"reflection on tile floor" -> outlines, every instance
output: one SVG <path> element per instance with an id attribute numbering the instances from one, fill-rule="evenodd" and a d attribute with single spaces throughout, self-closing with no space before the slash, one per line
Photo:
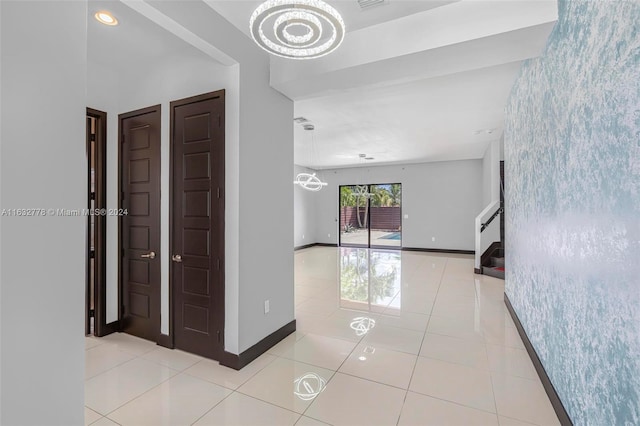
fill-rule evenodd
<path id="1" fill-rule="evenodd" d="M 503 302 L 504 281 L 473 274 L 473 259 L 469 256 L 347 248 L 316 247 L 295 252 L 296 317 L 298 330 L 239 372 L 191 354 L 167 349 L 125 334 L 86 339 L 85 423 L 95 425 L 393 425 L 555 425 L 559 423 Z"/>

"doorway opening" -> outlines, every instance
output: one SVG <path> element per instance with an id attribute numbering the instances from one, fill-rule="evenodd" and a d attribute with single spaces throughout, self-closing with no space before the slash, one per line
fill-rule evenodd
<path id="1" fill-rule="evenodd" d="M 102 336 L 107 334 L 106 321 L 106 217 L 99 212 L 106 207 L 106 125 L 107 113 L 87 107 L 86 116 L 87 129 L 86 134 L 87 166 L 87 205 L 86 277 L 85 335 Z"/>
<path id="2" fill-rule="evenodd" d="M 398 182 L 388 184 L 344 185 L 339 187 L 339 224 L 340 228 L 339 237 L 339 245 L 349 247 L 395 248 L 400 249 L 402 245 L 402 185 Z"/>

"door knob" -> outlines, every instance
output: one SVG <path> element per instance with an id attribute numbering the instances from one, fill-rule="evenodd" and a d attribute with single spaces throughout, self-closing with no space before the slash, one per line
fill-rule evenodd
<path id="1" fill-rule="evenodd" d="M 139 257 L 144 258 L 154 259 L 156 255 L 154 251 L 152 251 L 146 254 L 143 254 Z"/>
<path id="2" fill-rule="evenodd" d="M 172 261 L 179 263 L 183 262 L 182 261 L 182 259 L 181 255 L 177 254 L 174 254 L 172 257 Z"/>

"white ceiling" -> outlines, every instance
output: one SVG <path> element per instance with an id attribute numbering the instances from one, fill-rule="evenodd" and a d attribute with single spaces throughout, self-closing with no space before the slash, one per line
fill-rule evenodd
<path id="1" fill-rule="evenodd" d="M 347 29 L 345 41 L 337 51 L 324 58 L 308 61 L 298 61 L 276 58 L 271 60 L 271 85 L 295 101 L 295 116 L 304 116 L 316 126 L 313 132 L 304 131 L 300 125 L 295 126 L 295 163 L 317 169 L 362 165 L 359 154 L 375 157 L 366 164 L 418 163 L 422 162 L 481 158 L 489 142 L 501 138 L 504 108 L 511 88 L 523 60 L 539 55 L 557 16 L 556 0 L 484 0 L 430 1 L 388 0 L 386 4 L 362 11 L 356 0 L 328 0 L 343 16 Z M 204 1 L 248 36 L 248 18 L 261 1 Z"/>
<path id="2" fill-rule="evenodd" d="M 205 57 L 206 55 L 194 47 L 130 8 L 118 0 L 88 0 L 88 60 L 108 67 L 118 72 L 126 71 L 130 67 L 152 64 L 167 57 L 183 57 L 192 56 Z M 94 17 L 95 12 L 104 10 L 111 12 L 118 20 L 118 26 L 109 26 L 99 23 Z"/>
<path id="3" fill-rule="evenodd" d="M 306 131 L 299 125 L 295 125 L 295 163 L 316 168 L 344 167 L 360 163 L 358 154 L 363 153 L 375 158 L 367 164 L 410 163 L 481 158 L 490 140 L 501 137 L 503 109 L 515 76 L 519 69 L 520 61 L 493 67 L 386 87 L 371 89 L 366 88 L 331 96 L 300 101 L 295 103 L 295 115 L 307 118 L 316 126 L 314 131 Z M 490 134 L 485 132 L 474 134 L 479 129 L 494 131 Z"/>
<path id="4" fill-rule="evenodd" d="M 388 0 L 380 5 L 362 10 L 356 0 L 324 0 L 339 12 L 345 22 L 347 32 L 353 31 L 431 9 L 460 0 Z M 256 7 L 264 1 L 246 0 L 206 0 L 205 2 L 217 11 L 244 33 L 249 35 L 249 18 Z"/>
<path id="5" fill-rule="evenodd" d="M 423 162 L 481 158 L 489 142 L 501 137 L 504 106 L 523 60 L 539 55 L 557 18 L 556 0 L 483 0 L 431 1 L 388 0 L 387 4 L 362 11 L 355 0 L 329 0 L 342 13 L 347 27 L 345 42 L 337 51 L 326 57 L 309 61 L 287 60 L 273 57 L 271 61 L 271 85 L 294 101 L 295 116 L 304 116 L 315 125 L 316 131 L 306 132 L 298 125 L 294 125 L 295 163 L 318 169 L 362 165 L 357 154 L 363 153 L 375 158 L 366 164 L 418 163 Z M 187 30 L 190 23 L 182 21 L 182 27 L 153 8 L 153 3 L 137 0 L 89 0 L 89 59 L 122 71 L 137 64 L 148 64 L 169 56 L 206 56 L 225 63 L 225 55 Z M 248 36 L 248 19 L 260 0 L 201 0 Z M 113 12 L 121 23 L 116 27 L 103 26 L 93 19 L 93 14 L 102 8 Z"/>

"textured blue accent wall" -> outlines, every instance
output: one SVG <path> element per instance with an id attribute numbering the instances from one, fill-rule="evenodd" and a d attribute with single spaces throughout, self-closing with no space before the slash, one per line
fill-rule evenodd
<path id="1" fill-rule="evenodd" d="M 564 405 L 576 425 L 640 425 L 640 1 L 560 0 L 558 22 L 541 57 L 526 62 L 512 92 L 506 111 L 505 140 L 507 294 Z"/>

